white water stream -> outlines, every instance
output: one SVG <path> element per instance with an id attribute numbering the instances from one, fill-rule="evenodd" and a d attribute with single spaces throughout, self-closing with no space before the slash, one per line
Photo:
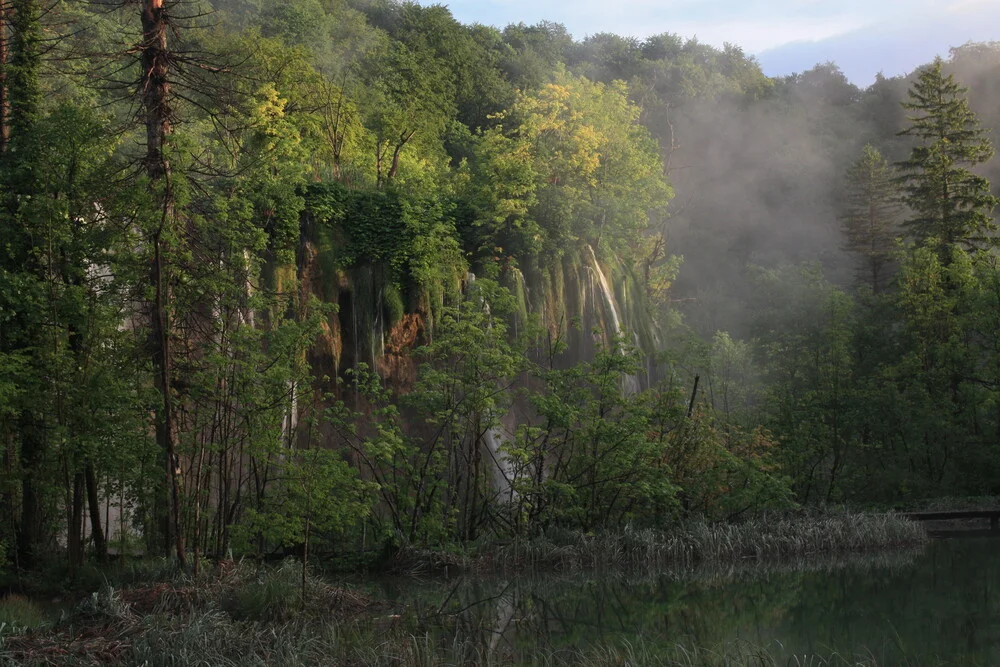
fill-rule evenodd
<path id="1" fill-rule="evenodd" d="M 489 465 L 494 488 L 496 492 L 496 499 L 502 502 L 510 502 L 515 498 L 511 483 L 514 473 L 512 464 L 501 450 L 505 440 L 504 431 L 501 422 L 503 416 L 493 415 L 486 416 L 497 420 L 497 424 L 486 430 L 483 437 L 489 456 Z M 466 289 L 476 281 L 475 273 L 467 272 L 466 279 Z M 484 300 L 482 306 L 488 316 L 490 312 L 489 304 Z"/>
<path id="2" fill-rule="evenodd" d="M 613 335 L 618 336 L 622 335 L 623 331 L 613 292 L 610 288 L 610 284 L 599 263 L 592 247 L 588 244 L 584 246 L 588 254 L 592 265 L 591 268 L 596 276 L 605 307 L 612 319 L 614 330 Z M 637 393 L 640 389 L 639 378 L 635 375 L 628 375 L 623 379 L 624 389 L 627 394 Z"/>

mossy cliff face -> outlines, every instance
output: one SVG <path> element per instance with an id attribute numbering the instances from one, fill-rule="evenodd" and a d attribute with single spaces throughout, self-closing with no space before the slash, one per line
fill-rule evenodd
<path id="1" fill-rule="evenodd" d="M 517 331 L 535 317 L 548 339 L 563 341 L 568 346 L 561 363 L 569 364 L 592 359 L 598 346 L 609 346 L 615 336 L 624 336 L 627 343 L 635 346 L 646 355 L 652 355 L 658 347 L 658 335 L 646 295 L 631 265 L 610 253 L 600 258 L 588 244 L 579 244 L 547 263 L 535 257 L 526 262 L 524 272 L 512 266 L 502 272 L 502 283 L 509 289 L 517 304 L 511 330 Z"/>
<path id="2" fill-rule="evenodd" d="M 477 274 L 496 278 L 511 294 L 515 303 L 507 328 L 515 336 L 538 324 L 544 336 L 567 345 L 559 363 L 567 365 L 592 358 L 599 346 L 607 346 L 619 334 L 649 356 L 657 349 L 657 334 L 644 291 L 631 265 L 608 252 L 598 253 L 584 242 L 566 249 L 556 258 L 485 256 L 470 264 L 460 247 L 457 234 L 443 203 L 393 191 L 357 191 L 338 184 L 317 184 L 309 188 L 298 271 L 303 305 L 312 297 L 325 304 L 337 306 L 327 313 L 322 335 L 311 352 L 311 364 L 325 389 L 334 389 L 334 379 L 361 363 L 375 369 L 392 388 L 405 392 L 413 383 L 417 371 L 410 352 L 418 346 L 433 341 L 435 322 L 444 307 L 458 305 L 469 281 Z"/>
<path id="3" fill-rule="evenodd" d="M 408 351 L 432 338 L 435 322 L 445 305 L 459 302 L 467 270 L 452 224 L 446 219 L 443 203 L 394 191 L 353 190 L 339 184 L 316 184 L 310 188 L 307 198 L 309 205 L 303 219 L 303 239 L 299 273 L 305 302 L 311 296 L 330 308 L 321 338 L 313 350 L 311 360 L 317 377 L 326 378 L 325 389 L 334 389 L 334 380 L 348 369 L 363 364 L 378 371 L 394 387 L 405 391 L 415 378 L 415 368 Z"/>

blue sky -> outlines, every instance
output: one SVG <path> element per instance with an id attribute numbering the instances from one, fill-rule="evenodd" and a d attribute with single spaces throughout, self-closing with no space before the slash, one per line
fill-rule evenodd
<path id="1" fill-rule="evenodd" d="M 442 0 L 462 23 L 476 22 L 500 26 L 516 22 L 535 23 L 546 20 L 562 23 L 577 39 L 603 31 L 640 37 L 669 32 L 718 46 L 727 41 L 741 46 L 747 53 L 758 54 L 766 73 L 773 75 L 805 70 L 818 62 L 836 61 L 854 82 L 866 86 L 880 70 L 888 76 L 904 73 L 940 54 L 947 55 L 947 48 L 971 41 L 1000 40 L 1000 0 L 739 0 Z"/>

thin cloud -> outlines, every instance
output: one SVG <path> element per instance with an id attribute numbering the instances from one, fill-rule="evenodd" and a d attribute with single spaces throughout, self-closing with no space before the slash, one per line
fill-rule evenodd
<path id="1" fill-rule="evenodd" d="M 719 46 L 724 42 L 734 43 L 752 52 L 804 40 L 821 40 L 870 25 L 893 13 L 910 12 L 929 4 L 932 0 L 887 0 L 877 3 L 866 0 L 847 0 L 839 4 L 823 0 L 784 0 L 780 3 L 769 0 L 617 0 L 613 5 L 604 0 L 579 0 L 572 2 L 557 0 L 452 0 L 448 5 L 458 20 L 468 23 L 477 22 L 501 27 L 510 23 L 534 23 L 545 20 L 561 23 L 577 38 L 603 32 L 610 32 L 642 38 L 664 32 L 675 33 L 684 37 L 698 37 L 700 41 Z"/>
<path id="2" fill-rule="evenodd" d="M 759 54 L 770 73 L 779 74 L 805 70 L 817 63 L 832 60 L 844 63 L 847 75 L 857 81 L 867 80 L 879 69 L 892 74 L 969 40 L 1000 39 L 996 0 L 841 0 L 632 0 L 474 0 L 452 0 L 447 3 L 456 18 L 465 23 L 481 23 L 502 27 L 510 23 L 535 23 L 545 20 L 563 24 L 576 39 L 605 32 L 640 38 L 667 32 L 719 47 L 726 42 L 737 45 L 748 53 Z M 882 48 L 879 42 L 887 35 L 893 35 L 891 48 Z M 418 0 L 430 5 L 434 0 Z"/>

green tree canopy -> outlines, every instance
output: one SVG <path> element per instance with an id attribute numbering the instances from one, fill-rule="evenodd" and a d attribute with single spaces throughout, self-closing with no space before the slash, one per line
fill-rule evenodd
<path id="1" fill-rule="evenodd" d="M 905 223 L 918 240 L 936 236 L 944 242 L 942 257 L 946 262 L 950 254 L 946 247 L 957 244 L 972 247 L 995 242 L 993 235 L 997 228 L 992 212 L 999 200 L 991 194 L 988 181 L 968 168 L 992 158 L 994 151 L 985 130 L 980 127 L 975 113 L 970 109 L 966 96 L 967 91 L 952 76 L 943 74 L 943 60 L 939 59 L 922 71 L 902 104 L 909 112 L 909 126 L 899 134 L 917 139 L 908 159 L 899 163 L 907 203 L 914 213 Z"/>
<path id="2" fill-rule="evenodd" d="M 844 211 L 841 218 L 842 226 L 846 236 L 845 248 L 859 255 L 863 261 L 858 275 L 870 285 L 873 292 L 877 293 L 883 288 L 886 278 L 886 265 L 891 261 L 895 226 L 902 207 L 899 198 L 899 192 L 890 167 L 885 159 L 877 149 L 869 144 L 864 147 L 861 157 L 848 169 Z"/>

